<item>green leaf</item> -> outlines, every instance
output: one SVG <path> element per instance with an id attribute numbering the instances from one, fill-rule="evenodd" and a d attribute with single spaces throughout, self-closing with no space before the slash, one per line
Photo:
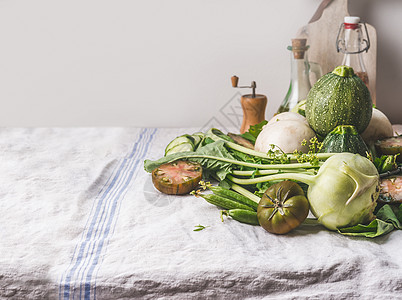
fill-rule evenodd
<path id="1" fill-rule="evenodd" d="M 355 226 L 344 228 L 340 228 L 339 227 L 338 232 L 344 235 L 352 236 L 356 236 L 372 238 L 381 236 L 387 234 L 393 230 L 394 230 L 394 226 L 391 224 L 383 221 L 379 219 L 374 219 L 369 225 L 365 225 L 359 224 Z"/>
<path id="2" fill-rule="evenodd" d="M 205 226 L 198 224 L 200 225 L 196 225 L 195 228 L 195 229 L 192 230 L 194 231 L 199 231 L 203 230 L 207 227 L 209 226 Z"/>
<path id="3" fill-rule="evenodd" d="M 401 223 L 402 221 L 402 204 L 400 204 L 399 208 L 396 214 L 397 218 Z"/>
<path id="4" fill-rule="evenodd" d="M 145 160 L 144 163 L 144 169 L 148 172 L 152 172 L 156 168 L 163 164 L 178 160 L 183 159 L 194 161 L 200 163 L 204 169 L 204 170 L 208 170 L 208 175 L 212 176 L 214 172 L 219 179 L 222 180 L 231 172 L 232 163 L 219 160 L 219 158 L 223 158 L 233 160 L 234 163 L 235 161 L 232 155 L 228 152 L 224 146 L 224 140 L 218 140 L 218 141 L 211 143 L 199 148 L 194 152 L 185 152 L 175 153 L 161 158 L 155 161 Z"/>
<path id="5" fill-rule="evenodd" d="M 225 134 L 221 131 L 220 130 L 215 128 L 211 128 L 208 132 L 207 135 L 208 133 L 211 134 L 213 137 L 214 135 L 220 138 L 230 142 L 234 142 L 234 140 L 232 138 Z"/>
<path id="6" fill-rule="evenodd" d="M 269 122 L 265 120 L 255 125 L 252 125 L 250 126 L 248 131 L 241 135 L 244 138 L 250 141 L 254 144 L 255 144 L 256 139 L 262 130 L 262 127 L 268 123 Z"/>
<path id="7" fill-rule="evenodd" d="M 227 180 L 223 180 L 221 181 L 220 181 L 218 185 L 222 187 L 222 188 L 229 189 L 230 189 L 232 184 Z"/>
<path id="8" fill-rule="evenodd" d="M 390 171 L 395 170 L 398 166 L 396 162 L 396 159 L 399 154 L 399 153 L 395 155 L 387 155 L 381 167 L 381 169 L 379 173 L 384 173 Z"/>
<path id="9" fill-rule="evenodd" d="M 395 229 L 402 229 L 402 203 L 399 207 L 395 212 L 390 205 L 386 204 L 379 209 L 376 214 L 377 218 L 372 221 L 369 225 L 365 225 L 359 224 L 355 226 L 351 227 L 343 228 L 338 229 L 338 232 L 345 235 L 356 236 L 360 236 L 372 238 L 384 235 L 390 232 Z"/>
<path id="10" fill-rule="evenodd" d="M 248 140 L 253 144 L 255 144 L 256 140 L 256 136 L 255 138 L 250 132 L 246 132 L 240 135 L 242 136 L 242 137 Z"/>
<path id="11" fill-rule="evenodd" d="M 377 218 L 383 221 L 391 224 L 397 229 L 402 229 L 402 224 L 398 219 L 397 215 L 394 212 L 390 205 L 387 204 L 380 208 L 376 215 Z"/>
<path id="12" fill-rule="evenodd" d="M 376 167 L 378 171 L 380 174 L 395 170 L 399 167 L 398 166 L 396 162 L 396 159 L 399 154 L 395 154 L 397 155 L 383 155 L 380 157 L 375 157 L 373 163 Z"/>

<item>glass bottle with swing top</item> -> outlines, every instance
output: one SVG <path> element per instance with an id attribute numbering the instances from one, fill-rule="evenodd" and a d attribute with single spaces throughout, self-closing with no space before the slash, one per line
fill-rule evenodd
<path id="1" fill-rule="evenodd" d="M 367 30 L 366 23 L 360 23 L 360 18 L 353 16 L 346 16 L 344 19 L 344 23 L 341 24 L 338 34 L 336 42 L 337 51 L 344 54 L 342 60 L 341 65 L 349 66 L 353 68 L 355 74 L 360 77 L 367 87 L 369 86 L 369 80 L 366 68 L 364 64 L 362 53 L 367 52 L 370 47 L 370 42 Z"/>

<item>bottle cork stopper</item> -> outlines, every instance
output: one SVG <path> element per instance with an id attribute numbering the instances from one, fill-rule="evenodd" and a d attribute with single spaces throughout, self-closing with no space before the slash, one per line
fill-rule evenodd
<path id="1" fill-rule="evenodd" d="M 306 48 L 307 39 L 292 39 L 292 51 L 295 59 L 304 59 L 304 56 L 305 52 L 308 48 L 307 46 Z"/>

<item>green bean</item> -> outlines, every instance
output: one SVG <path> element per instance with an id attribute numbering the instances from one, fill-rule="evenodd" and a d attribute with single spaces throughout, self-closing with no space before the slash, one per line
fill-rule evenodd
<path id="1" fill-rule="evenodd" d="M 231 209 L 229 210 L 225 210 L 220 213 L 223 215 L 230 216 L 230 217 L 239 222 L 248 224 L 253 225 L 259 225 L 259 222 L 257 217 L 257 213 L 253 211 L 241 209 Z"/>

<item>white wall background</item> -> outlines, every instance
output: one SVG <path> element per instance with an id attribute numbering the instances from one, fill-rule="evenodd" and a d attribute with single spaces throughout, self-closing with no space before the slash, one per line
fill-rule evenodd
<path id="1" fill-rule="evenodd" d="M 257 81 L 257 92 L 268 95 L 267 118 L 273 115 L 286 93 L 289 82 L 290 65 L 287 47 L 298 28 L 308 22 L 322 0 L 174 0 L 64 1 L 44 0 L 30 1 L 0 0 L 0 126 L 138 126 L 201 127 L 213 117 L 220 118 L 219 112 L 224 105 L 236 97 L 238 91 L 230 86 L 230 77 L 235 74 L 240 77 L 240 83 L 248 84 L 253 80 Z M 349 0 L 349 11 L 376 27 L 378 36 L 377 104 L 389 117 L 393 123 L 402 123 L 402 0 Z"/>

